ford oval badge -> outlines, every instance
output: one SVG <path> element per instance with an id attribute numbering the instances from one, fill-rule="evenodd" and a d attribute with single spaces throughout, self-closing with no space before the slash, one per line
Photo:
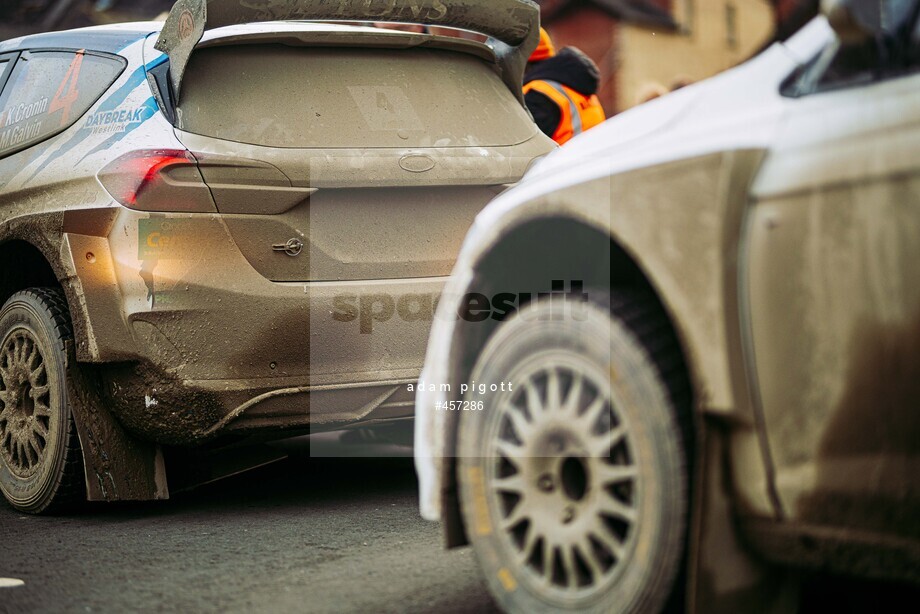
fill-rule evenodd
<path id="1" fill-rule="evenodd" d="M 409 172 L 420 173 L 430 171 L 435 165 L 435 161 L 429 156 L 422 154 L 410 154 L 401 158 L 399 162 L 400 167 Z"/>

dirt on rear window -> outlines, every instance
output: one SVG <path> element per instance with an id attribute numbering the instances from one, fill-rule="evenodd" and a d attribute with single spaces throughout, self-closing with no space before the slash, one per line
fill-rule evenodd
<path id="1" fill-rule="evenodd" d="M 536 134 L 532 121 L 490 65 L 475 57 L 454 51 L 427 49 L 406 50 L 302 47 L 260 44 L 206 48 L 195 51 L 184 78 L 177 127 L 188 132 L 248 144 L 287 148 L 370 148 L 503 146 L 519 144 Z"/>

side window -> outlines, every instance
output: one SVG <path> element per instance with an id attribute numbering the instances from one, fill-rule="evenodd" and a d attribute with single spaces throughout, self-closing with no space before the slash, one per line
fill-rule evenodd
<path id="1" fill-rule="evenodd" d="M 836 48 L 832 58 L 817 83 L 817 90 L 833 89 L 869 83 L 873 81 L 879 73 L 881 66 L 880 47 L 874 39 L 858 44 L 841 44 Z"/>
<path id="2" fill-rule="evenodd" d="M 859 41 L 834 40 L 811 62 L 798 71 L 796 78 L 791 80 L 782 90 L 785 95 L 798 96 L 830 90 L 868 84 L 882 79 L 895 78 L 917 69 L 916 31 L 912 42 L 909 38 L 920 9 L 920 0 L 887 0 L 883 3 L 852 4 L 854 15 L 876 34 Z"/>
<path id="3" fill-rule="evenodd" d="M 6 72 L 9 67 L 10 59 L 8 58 L 0 58 L 0 92 L 2 92 L 2 87 L 4 83 Z"/>
<path id="4" fill-rule="evenodd" d="M 920 70 L 920 19 L 919 17 L 913 26 L 909 46 L 909 62 L 914 71 Z"/>
<path id="5" fill-rule="evenodd" d="M 55 51 L 23 52 L 14 66 L 0 97 L 0 158 L 49 138 L 74 124 L 105 91 L 123 71 L 126 62 L 122 59 L 85 52 Z"/>

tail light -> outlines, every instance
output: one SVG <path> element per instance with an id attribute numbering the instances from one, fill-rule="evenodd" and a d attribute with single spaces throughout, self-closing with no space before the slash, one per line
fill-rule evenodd
<path id="1" fill-rule="evenodd" d="M 186 150 L 141 150 L 128 153 L 111 162 L 98 173 L 99 181 L 112 197 L 127 208 L 150 212 L 188 212 L 215 213 L 216 209 L 210 191 L 204 181 L 194 156 Z"/>

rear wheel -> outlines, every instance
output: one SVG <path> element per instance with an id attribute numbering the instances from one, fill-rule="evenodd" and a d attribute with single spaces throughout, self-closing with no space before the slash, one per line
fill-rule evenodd
<path id="1" fill-rule="evenodd" d="M 72 339 L 71 324 L 65 298 L 59 289 L 35 288 L 14 294 L 0 312 L 0 490 L 14 508 L 27 513 L 47 513 L 68 508 L 85 499 L 85 485 L 80 448 L 67 394 L 67 342 Z"/>
<path id="2" fill-rule="evenodd" d="M 461 507 L 465 525 L 494 598 L 508 611 L 655 612 L 663 607 L 672 590 L 683 552 L 687 509 L 687 474 L 680 411 L 674 402 L 683 372 L 670 381 L 669 366 L 683 364 L 666 322 L 648 299 L 614 295 L 612 306 L 592 304 L 562 317 L 547 300 L 531 304 L 499 327 L 480 356 L 471 378 L 471 390 L 499 388 L 499 392 L 486 394 L 484 410 L 462 413 L 458 441 L 458 475 Z"/>

